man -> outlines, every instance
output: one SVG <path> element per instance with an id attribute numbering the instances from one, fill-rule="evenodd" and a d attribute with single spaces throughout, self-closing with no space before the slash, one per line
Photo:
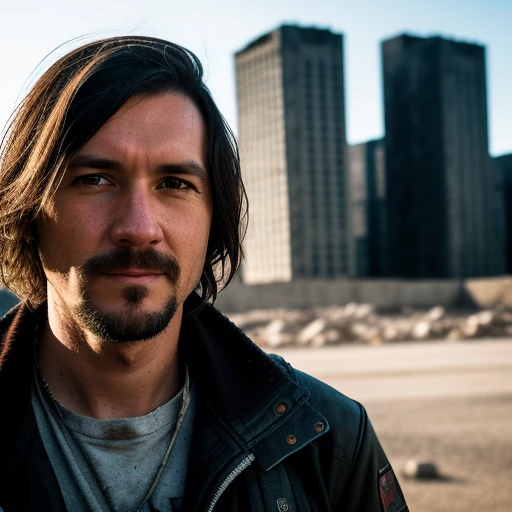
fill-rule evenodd
<path id="1" fill-rule="evenodd" d="M 281 358 L 267 356 L 213 307 L 219 280 L 230 281 L 239 264 L 245 192 L 241 180 L 236 143 L 202 80 L 202 68 L 194 54 L 174 44 L 151 38 L 133 36 L 101 40 L 84 46 L 61 58 L 40 78 L 17 111 L 4 142 L 0 173 L 0 258 L 2 282 L 23 301 L 0 322 L 0 508 L 7 512 L 39 510 L 206 511 L 407 511 L 400 488 L 362 407 L 320 382 L 289 367 Z"/>

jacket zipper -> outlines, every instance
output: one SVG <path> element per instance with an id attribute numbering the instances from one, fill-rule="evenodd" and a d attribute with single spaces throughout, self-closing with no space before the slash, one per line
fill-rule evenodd
<path id="1" fill-rule="evenodd" d="M 207 509 L 207 512 L 212 512 L 216 504 L 220 498 L 222 494 L 231 482 L 240 474 L 251 465 L 251 463 L 255 460 L 255 456 L 250 452 L 249 455 L 240 462 L 228 475 L 217 489 Z"/>

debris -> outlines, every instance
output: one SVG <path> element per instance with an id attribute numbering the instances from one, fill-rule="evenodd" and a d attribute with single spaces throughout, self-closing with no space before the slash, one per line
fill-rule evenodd
<path id="1" fill-rule="evenodd" d="M 314 320 L 301 330 L 297 336 L 297 343 L 300 345 L 304 345 L 309 343 L 312 339 L 323 331 L 326 325 L 326 319 L 321 317 Z"/>
<path id="2" fill-rule="evenodd" d="M 437 467 L 434 463 L 430 462 L 419 462 L 411 458 L 405 465 L 404 470 L 404 474 L 407 478 L 422 479 L 436 479 L 440 478 L 440 476 Z"/>
<path id="3" fill-rule="evenodd" d="M 266 327 L 263 332 L 263 337 L 266 341 L 266 344 L 271 347 L 277 347 L 285 345 L 293 344 L 293 336 L 289 333 L 283 332 L 286 325 L 283 319 L 275 319 L 269 323 Z"/>
<path id="4" fill-rule="evenodd" d="M 374 310 L 374 309 L 373 305 L 369 304 L 362 304 L 358 306 L 357 306 L 353 313 L 353 315 L 356 319 L 361 320 L 366 318 L 373 314 Z"/>
<path id="5" fill-rule="evenodd" d="M 340 333 L 338 330 L 334 329 L 329 329 L 324 332 L 325 342 L 328 344 L 333 344 L 337 343 L 340 339 Z"/>
<path id="6" fill-rule="evenodd" d="M 478 322 L 480 325 L 485 326 L 490 326 L 493 321 L 495 317 L 494 313 L 491 311 L 486 310 L 481 312 L 477 314 Z"/>
<path id="7" fill-rule="evenodd" d="M 432 321 L 436 321 L 441 319 L 445 314 L 445 308 L 441 306 L 437 306 L 433 308 L 427 313 L 427 316 L 428 320 Z"/>
<path id="8" fill-rule="evenodd" d="M 413 334 L 414 338 L 419 339 L 423 339 L 427 338 L 429 334 L 431 329 L 431 324 L 427 321 L 423 321 L 416 323 L 413 329 Z"/>
<path id="9" fill-rule="evenodd" d="M 399 342 L 409 340 L 443 339 L 451 341 L 484 337 L 512 336 L 512 311 L 503 309 L 483 310 L 478 312 L 466 313 L 446 310 L 443 306 L 437 306 L 425 311 L 403 308 L 401 314 L 379 313 L 372 304 L 351 302 L 343 306 L 333 306 L 303 310 L 288 310 L 283 308 L 271 310 L 255 310 L 243 314 L 239 313 L 230 317 L 252 339 L 261 346 L 278 347 L 292 345 L 321 347 L 327 345 L 355 342 L 370 344 L 379 344 L 385 342 Z"/>

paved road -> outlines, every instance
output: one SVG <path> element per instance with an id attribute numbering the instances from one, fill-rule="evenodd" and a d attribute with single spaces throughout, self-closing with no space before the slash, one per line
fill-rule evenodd
<path id="1" fill-rule="evenodd" d="M 413 481 L 400 478 L 411 512 L 466 512 L 473 509 L 482 512 L 512 512 L 512 365 L 512 339 L 455 342 L 451 343 L 442 341 L 371 346 L 353 346 L 325 347 L 321 349 L 283 349 L 278 352 L 293 365 L 323 380 L 347 395 L 364 403 L 388 456 L 399 475 L 407 460 L 411 458 L 435 462 L 444 478 L 437 481 Z"/>
<path id="2" fill-rule="evenodd" d="M 371 346 L 341 346 L 316 349 L 282 349 L 278 352 L 295 367 L 315 376 L 349 396 L 363 402 L 407 399 L 480 396 L 512 393 L 512 339 L 454 342 L 417 342 Z"/>

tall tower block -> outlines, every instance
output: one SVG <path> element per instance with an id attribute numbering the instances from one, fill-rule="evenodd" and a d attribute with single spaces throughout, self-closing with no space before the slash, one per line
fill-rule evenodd
<path id="1" fill-rule="evenodd" d="M 244 283 L 251 284 L 289 281 L 297 277 L 331 277 L 348 274 L 346 200 L 344 79 L 342 35 L 325 30 L 292 26 L 282 26 L 252 42 L 235 55 L 238 110 L 239 138 L 243 174 L 249 199 L 250 220 L 245 244 Z"/>

